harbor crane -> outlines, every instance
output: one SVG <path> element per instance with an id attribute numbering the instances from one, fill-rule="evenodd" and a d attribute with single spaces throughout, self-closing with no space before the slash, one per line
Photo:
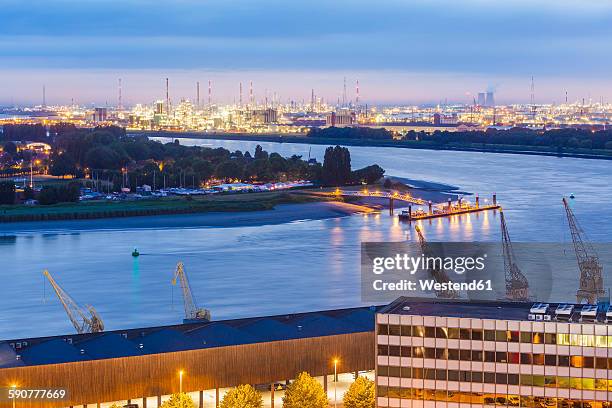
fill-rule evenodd
<path id="1" fill-rule="evenodd" d="M 102 332 L 104 329 L 104 323 L 96 311 L 93 306 L 87 305 L 83 308 L 78 305 L 64 290 L 54 279 L 51 275 L 48 270 L 45 269 L 43 273 L 44 275 L 49 281 L 66 312 L 69 318 L 76 330 L 78 334 L 89 333 L 93 333 Z"/>
<path id="2" fill-rule="evenodd" d="M 605 296 L 605 292 L 603 284 L 602 269 L 598 256 L 591 243 L 586 240 L 586 235 L 577 220 L 565 196 L 563 200 L 575 252 L 580 273 L 580 285 L 577 294 L 577 303 L 581 303 L 585 301 L 589 304 L 596 304 L 599 297 Z"/>
<path id="3" fill-rule="evenodd" d="M 436 281 L 436 282 L 441 283 L 451 282 L 444 270 L 436 267 L 434 263 L 429 269 L 430 273 Z M 431 252 L 428 244 L 419 226 L 415 224 L 415 230 L 417 234 L 420 246 L 423 254 L 427 255 Z M 458 292 L 452 289 L 444 290 L 436 291 L 436 296 L 440 298 L 455 299 L 459 298 Z"/>
<path id="4" fill-rule="evenodd" d="M 502 242 L 504 262 L 506 294 L 506 299 L 514 301 L 527 301 L 530 299 L 529 288 L 529 284 L 527 279 L 518 266 L 507 227 L 503 211 L 500 211 L 501 228 L 502 236 Z"/>
<path id="5" fill-rule="evenodd" d="M 184 267 L 183 263 L 179 261 L 177 264 L 173 279 L 171 284 L 176 285 L 178 279 L 180 282 L 184 303 L 185 317 L 183 322 L 188 323 L 198 321 L 211 321 L 211 314 L 209 310 L 201 308 L 198 308 L 192 293 L 190 286 Z"/>

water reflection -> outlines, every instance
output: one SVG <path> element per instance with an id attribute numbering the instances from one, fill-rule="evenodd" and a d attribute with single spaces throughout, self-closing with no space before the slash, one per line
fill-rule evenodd
<path id="1" fill-rule="evenodd" d="M 8 244 L 0 246 L 2 284 L 0 288 L 0 338 L 65 333 L 73 330 L 61 306 L 40 308 L 40 282 L 42 268 L 61 273 L 61 282 L 78 301 L 94 305 L 102 315 L 108 329 L 179 323 L 182 317 L 180 291 L 170 288 L 170 275 L 179 259 L 186 263 L 193 291 L 202 307 L 210 308 L 217 319 L 355 306 L 360 304 L 360 246 L 362 241 L 392 241 L 415 240 L 414 225 L 403 224 L 385 211 L 348 217 L 269 226 L 230 228 L 181 228 L 82 231 L 78 234 L 39 232 L 8 231 Z M 496 190 L 503 205 L 513 241 L 571 242 L 560 197 L 562 192 L 570 190 L 577 196 L 573 208 L 592 240 L 603 242 L 612 238 L 612 213 L 600 211 L 612 202 L 612 185 L 608 184 L 608 176 L 612 171 L 612 162 L 510 155 L 488 155 L 471 153 L 397 150 L 350 147 L 355 168 L 376 162 L 393 175 L 455 184 L 463 190 L 481 193 L 481 198 Z M 499 218 L 497 212 L 486 212 L 417 222 L 428 241 L 500 241 Z M 578 275 L 570 275 L 556 281 L 564 283 L 554 287 L 554 297 L 573 299 Z M 301 154 L 309 146 L 261 143 L 265 149 L 286 155 Z M 252 151 L 257 143 L 215 142 L 232 150 L 248 148 Z M 135 260 L 129 256 L 134 246 L 144 249 L 141 257 Z M 325 146 L 312 146 L 313 155 L 321 158 Z M 412 165 L 418 158 L 420 165 L 418 177 Z M 567 263 L 576 262 L 569 253 Z M 606 282 L 612 282 L 607 268 Z M 47 289 L 47 303 L 52 303 Z"/>

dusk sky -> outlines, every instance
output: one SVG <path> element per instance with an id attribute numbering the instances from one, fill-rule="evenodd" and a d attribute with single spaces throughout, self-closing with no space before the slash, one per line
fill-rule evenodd
<path id="1" fill-rule="evenodd" d="M 348 97 L 354 98 L 355 80 L 359 79 L 363 101 L 371 103 L 436 103 L 440 101 L 469 102 L 476 92 L 494 88 L 499 103 L 529 101 L 531 75 L 535 77 L 537 102 L 563 102 L 567 90 L 571 101 L 586 98 L 612 100 L 612 2 L 593 0 L 505 0 L 373 0 L 369 1 L 205 0 L 152 1 L 148 0 L 103 1 L 99 0 L 1 0 L 0 5 L 0 104 L 40 104 L 43 84 L 47 87 L 47 103 L 69 103 L 72 97 L 79 104 L 117 104 L 117 78 L 122 77 L 124 104 L 149 103 L 164 96 L 163 78 L 170 77 L 172 99 L 195 98 L 195 81 L 200 81 L 204 96 L 207 80 L 212 79 L 214 101 L 227 103 L 238 97 L 238 81 L 253 82 L 257 100 L 276 92 L 283 101 L 309 99 L 311 90 L 332 102 L 341 95 L 343 78 L 347 77 Z"/>

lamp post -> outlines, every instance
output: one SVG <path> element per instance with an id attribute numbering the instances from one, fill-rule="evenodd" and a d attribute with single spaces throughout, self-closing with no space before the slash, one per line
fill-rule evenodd
<path id="1" fill-rule="evenodd" d="M 334 365 L 334 408 L 338 407 L 337 406 L 337 366 L 339 361 L 336 357 L 333 361 Z"/>
<path id="2" fill-rule="evenodd" d="M 33 162 L 34 161 L 30 160 L 30 182 L 29 186 L 32 190 L 33 186 Z"/>
<path id="3" fill-rule="evenodd" d="M 12 403 L 12 408 L 15 408 L 16 404 L 16 398 L 15 394 L 13 394 Z M 11 387 L 15 392 L 17 388 L 17 386 L 16 384 L 12 384 Z"/>
<path id="4" fill-rule="evenodd" d="M 179 373 L 179 393 L 182 394 L 182 384 L 184 371 L 182 370 L 180 370 Z"/>

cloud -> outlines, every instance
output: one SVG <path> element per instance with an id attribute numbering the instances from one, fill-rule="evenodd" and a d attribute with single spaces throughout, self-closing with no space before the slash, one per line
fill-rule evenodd
<path id="1" fill-rule="evenodd" d="M 310 71 L 345 72 L 355 71 L 446 74 L 450 73 L 483 77 L 484 84 L 499 83 L 498 77 L 524 78 L 529 77 L 599 78 L 606 82 L 612 65 L 612 55 L 606 51 L 612 39 L 612 3 L 593 0 L 507 0 L 502 2 L 487 0 L 376 0 L 336 0 L 283 1 L 279 0 L 182 0 L 167 2 L 148 0 L 128 0 L 117 2 L 102 0 L 30 0 L 3 0 L 0 30 L 0 61 L 3 68 L 9 70 L 37 68 L 40 72 L 71 69 L 84 71 L 101 69 L 119 73 L 146 70 L 169 71 L 174 70 L 306 72 Z"/>

